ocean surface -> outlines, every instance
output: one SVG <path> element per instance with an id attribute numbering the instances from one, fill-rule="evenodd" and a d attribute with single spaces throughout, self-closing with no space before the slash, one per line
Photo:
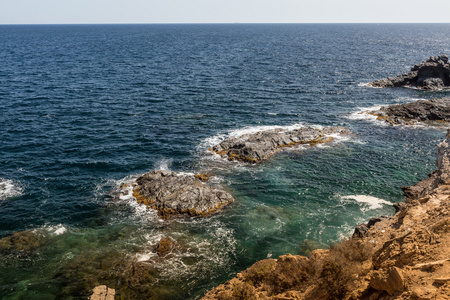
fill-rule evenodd
<path id="1" fill-rule="evenodd" d="M 305 254 L 313 248 L 329 246 L 352 233 L 354 227 L 372 217 L 395 213 L 391 204 L 402 200 L 401 186 L 415 184 L 435 168 L 436 145 L 445 137 L 446 127 L 392 127 L 359 112 L 378 106 L 440 97 L 449 94 L 402 88 L 380 89 L 366 87 L 367 82 L 408 71 L 410 67 L 432 56 L 450 53 L 450 24 L 422 24 L 258 25 L 231 24 L 227 25 L 84 25 L 0 26 L 0 237 L 6 237 L 17 231 L 27 231 L 40 238 L 39 245 L 30 252 L 0 253 L 0 299 L 85 299 L 94 285 L 105 284 L 109 255 L 151 264 L 154 272 L 146 297 L 154 299 L 198 299 L 207 291 L 259 260 L 288 253 Z M 120 185 L 154 169 L 215 174 L 214 181 L 235 196 L 234 203 L 212 216 L 205 218 L 179 218 L 163 221 L 152 211 L 136 204 L 133 197 L 115 197 Z M 278 154 L 265 162 L 252 166 L 225 160 L 208 152 L 208 148 L 229 136 L 276 127 L 306 126 L 340 125 L 350 128 L 354 135 L 320 147 L 296 149 Z M 158 258 L 154 250 L 161 237 L 172 237 L 182 249 L 165 259 Z"/>

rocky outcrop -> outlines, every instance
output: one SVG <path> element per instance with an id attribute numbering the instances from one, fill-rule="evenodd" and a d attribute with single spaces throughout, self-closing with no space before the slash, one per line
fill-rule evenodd
<path id="1" fill-rule="evenodd" d="M 91 296 L 90 295 L 89 300 L 114 300 L 115 294 L 115 290 L 107 287 L 108 286 L 102 285 L 94 288 L 92 292 L 93 292 Z"/>
<path id="2" fill-rule="evenodd" d="M 325 127 L 322 129 L 317 129 L 310 126 L 292 130 L 288 130 L 280 128 L 252 133 L 242 135 L 238 137 L 232 137 L 225 140 L 209 149 L 209 150 L 229 159 L 239 161 L 250 163 L 255 163 L 266 159 L 275 153 L 283 149 L 300 145 L 307 145 L 312 146 L 333 141 L 335 135 L 339 135 L 350 134 L 350 130 L 343 127 Z"/>
<path id="3" fill-rule="evenodd" d="M 354 299 L 382 300 L 439 299 L 450 299 L 450 136 L 450 130 L 445 141 L 438 145 L 437 158 L 438 169 L 427 179 L 410 188 L 405 188 L 406 203 L 397 206 L 398 212 L 390 218 L 377 218 L 365 225 L 364 232 L 331 247 L 327 250 L 315 250 L 309 258 L 290 254 L 281 256 L 276 260 L 261 260 L 229 281 L 208 292 L 203 299 Z"/>
<path id="4" fill-rule="evenodd" d="M 380 110 L 367 113 L 377 116 L 377 119 L 384 121 L 392 125 L 413 125 L 419 122 L 450 122 L 450 97 L 446 97 L 429 100 L 420 100 L 415 102 L 404 104 L 398 104 L 380 108 Z"/>
<path id="5" fill-rule="evenodd" d="M 161 217 L 167 217 L 180 214 L 186 214 L 192 216 L 205 216 L 214 212 L 233 201 L 233 197 L 225 191 L 211 185 L 204 181 L 205 177 L 196 178 L 194 175 L 163 170 L 156 170 L 145 174 L 136 179 L 135 183 L 133 183 L 133 195 L 136 199 L 138 203 L 144 204 L 151 208 L 156 210 Z"/>
<path id="6" fill-rule="evenodd" d="M 410 72 L 394 77 L 390 77 L 373 82 L 369 85 L 376 87 L 388 88 L 386 87 L 415 87 L 428 90 L 439 90 L 444 88 L 450 86 L 450 66 L 447 55 L 442 55 L 437 57 L 433 56 L 429 59 L 413 67 Z"/>

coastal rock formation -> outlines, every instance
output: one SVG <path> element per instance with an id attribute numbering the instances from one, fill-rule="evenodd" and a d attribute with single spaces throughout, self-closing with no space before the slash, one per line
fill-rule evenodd
<path id="1" fill-rule="evenodd" d="M 441 121 L 450 122 L 450 97 L 446 97 L 429 100 L 420 100 L 415 102 L 404 104 L 398 104 L 380 108 L 378 111 L 368 112 L 370 114 L 377 116 L 377 119 L 382 120 L 392 125 L 412 125 L 418 122 Z"/>
<path id="2" fill-rule="evenodd" d="M 115 290 L 107 287 L 108 286 L 102 285 L 100 286 L 98 286 L 93 289 L 93 293 L 89 298 L 89 300 L 114 300 L 115 292 Z"/>
<path id="3" fill-rule="evenodd" d="M 133 196 L 137 199 L 138 203 L 142 203 L 156 210 L 161 217 L 167 217 L 179 214 L 186 214 L 192 216 L 206 216 L 216 211 L 223 206 L 228 204 L 233 201 L 233 197 L 225 191 L 211 185 L 204 181 L 204 177 L 198 178 L 191 174 L 179 173 L 163 170 L 156 170 L 145 174 L 136 179 L 133 188 Z"/>
<path id="4" fill-rule="evenodd" d="M 265 131 L 261 131 L 254 133 L 245 134 L 238 137 L 233 137 L 226 139 L 219 144 L 212 147 L 209 150 L 229 159 L 250 163 L 255 163 L 266 159 L 275 153 L 285 148 L 301 145 L 307 145 L 314 146 L 318 144 L 330 142 L 333 140 L 335 135 L 339 135 L 350 134 L 350 130 L 343 127 L 326 127 L 319 129 L 307 126 L 298 129 L 288 130 L 279 128 Z"/>
<path id="5" fill-rule="evenodd" d="M 390 77 L 372 82 L 370 85 L 383 88 L 390 87 L 415 87 L 428 90 L 438 90 L 450 86 L 450 66 L 447 55 L 442 55 L 440 56 L 433 56 L 429 59 L 413 67 L 410 72 L 394 77 Z"/>
<path id="6" fill-rule="evenodd" d="M 438 170 L 432 173 L 430 177 L 412 187 L 405 188 L 406 202 L 398 207 L 398 212 L 392 217 L 374 219 L 366 225 L 366 230 L 359 235 L 345 240 L 325 250 L 314 250 L 309 258 L 290 254 L 280 256 L 277 260 L 267 259 L 258 262 L 229 281 L 208 292 L 203 299 L 354 299 L 385 300 L 396 299 L 400 300 L 421 299 L 450 299 L 450 136 L 450 130 L 445 140 L 438 146 L 437 157 Z"/>

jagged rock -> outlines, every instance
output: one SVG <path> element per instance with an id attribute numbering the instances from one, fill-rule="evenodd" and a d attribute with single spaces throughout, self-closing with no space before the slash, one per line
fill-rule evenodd
<path id="1" fill-rule="evenodd" d="M 276 152 L 288 147 L 293 147 L 299 145 L 308 145 L 312 146 L 323 143 L 331 142 L 333 139 L 333 135 L 340 134 L 338 135 L 350 134 L 350 130 L 343 127 L 326 127 L 322 129 L 318 129 L 311 127 L 302 127 L 302 128 L 291 130 L 287 130 L 279 128 L 260 132 L 245 134 L 238 137 L 232 137 L 225 140 L 209 149 L 210 150 L 230 160 L 234 160 L 251 163 L 255 163 L 266 159 Z"/>
<path id="2" fill-rule="evenodd" d="M 368 230 L 369 229 L 366 224 L 361 224 L 356 226 L 354 232 L 352 236 L 355 238 L 359 237 L 363 237 Z"/>
<path id="3" fill-rule="evenodd" d="M 433 56 L 429 59 L 413 67 L 410 72 L 396 76 L 392 78 L 390 77 L 376 81 L 371 83 L 372 86 L 385 88 L 388 87 L 408 87 L 412 86 L 428 90 L 438 90 L 450 86 L 450 66 L 447 55 L 442 55 L 438 57 Z"/>
<path id="4" fill-rule="evenodd" d="M 103 285 L 99 285 L 101 286 L 98 286 L 93 289 L 93 293 L 89 298 L 89 300 L 114 300 L 115 292 L 115 290 L 107 287 L 108 286 Z"/>
<path id="5" fill-rule="evenodd" d="M 186 214 L 192 216 L 206 216 L 216 211 L 223 206 L 228 204 L 233 201 L 233 197 L 225 191 L 202 182 L 193 175 L 162 170 L 156 170 L 145 174 L 136 179 L 133 190 L 133 196 L 137 199 L 138 203 L 142 203 L 158 211 L 158 214 L 163 217 L 167 217 L 179 214 Z"/>
<path id="6" fill-rule="evenodd" d="M 382 107 L 378 110 L 369 112 L 368 113 L 377 117 L 378 120 L 382 120 L 392 125 L 412 125 L 418 122 L 439 121 L 450 122 L 450 97 L 446 97 L 429 100 L 420 100 L 412 103 L 392 105 L 386 107 Z"/>
<path id="7" fill-rule="evenodd" d="M 377 223 L 383 220 L 388 219 L 390 218 L 386 216 L 379 216 L 381 217 L 376 217 L 372 218 L 365 224 L 361 224 L 356 226 L 353 234 L 352 237 L 356 238 L 360 238 L 364 236 L 368 230 L 372 227 Z"/>

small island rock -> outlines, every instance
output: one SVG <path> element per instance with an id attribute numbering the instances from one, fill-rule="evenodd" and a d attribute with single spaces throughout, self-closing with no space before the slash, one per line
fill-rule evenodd
<path id="1" fill-rule="evenodd" d="M 369 112 L 369 114 L 376 116 L 378 120 L 383 120 L 392 125 L 412 125 L 418 122 L 441 121 L 446 122 L 450 122 L 450 97 L 446 97 L 444 98 L 440 98 L 429 100 L 420 100 L 412 103 L 391 105 L 386 107 L 383 107 L 376 111 Z"/>
<path id="2" fill-rule="evenodd" d="M 390 77 L 372 82 L 370 85 L 383 88 L 392 87 L 415 87 L 427 90 L 439 90 L 444 88 L 450 86 L 450 66 L 447 55 L 442 55 L 440 56 L 433 56 L 429 59 L 413 67 L 410 72 L 396 76 L 392 78 Z"/>
<path id="3" fill-rule="evenodd" d="M 219 144 L 212 147 L 209 150 L 229 159 L 250 163 L 255 163 L 266 159 L 275 153 L 285 148 L 301 145 L 308 145 L 312 146 L 323 143 L 331 142 L 334 138 L 333 136 L 338 135 L 350 134 L 350 130 L 343 127 L 326 127 L 320 129 L 308 126 L 297 129 L 289 130 L 279 128 L 253 133 L 245 134 L 238 137 L 233 137 L 226 139 Z"/>
<path id="4" fill-rule="evenodd" d="M 179 214 L 186 214 L 192 216 L 206 216 L 216 211 L 223 206 L 228 204 L 233 201 L 233 197 L 224 190 L 212 186 L 207 183 L 202 182 L 201 178 L 197 178 L 193 175 L 184 173 L 180 173 L 163 170 L 156 170 L 145 174 L 136 179 L 133 189 L 133 196 L 137 199 L 138 203 L 142 203 L 156 210 L 161 217 L 167 217 Z"/>

